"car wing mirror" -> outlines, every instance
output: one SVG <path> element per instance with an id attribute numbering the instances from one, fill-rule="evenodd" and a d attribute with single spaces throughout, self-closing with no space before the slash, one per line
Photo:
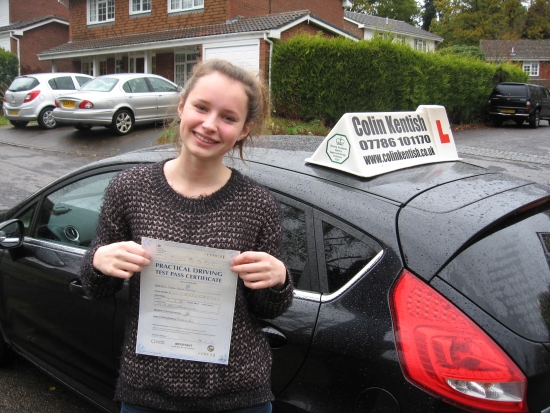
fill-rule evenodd
<path id="1" fill-rule="evenodd" d="M 0 224 L 0 249 L 10 249 L 19 247 L 22 243 L 24 238 L 24 226 L 22 221 L 18 219 L 13 219 L 4 222 Z"/>

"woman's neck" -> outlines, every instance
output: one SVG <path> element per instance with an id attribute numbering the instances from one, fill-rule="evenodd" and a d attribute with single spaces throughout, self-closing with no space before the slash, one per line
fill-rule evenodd
<path id="1" fill-rule="evenodd" d="M 227 183 L 231 176 L 231 170 L 220 162 L 204 163 L 191 161 L 180 155 L 179 157 L 167 162 L 164 166 L 164 174 L 170 186 L 177 192 L 185 196 L 190 198 L 210 195 L 220 189 Z"/>

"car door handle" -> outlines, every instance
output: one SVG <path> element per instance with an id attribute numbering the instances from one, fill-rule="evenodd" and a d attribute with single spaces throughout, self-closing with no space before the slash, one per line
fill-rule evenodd
<path id="1" fill-rule="evenodd" d="M 271 348 L 275 349 L 283 347 L 287 342 L 286 336 L 281 332 L 274 328 L 270 326 L 264 326 L 261 330 L 265 335 Z"/>
<path id="2" fill-rule="evenodd" d="M 69 290 L 73 293 L 83 297 L 87 299 L 91 299 L 90 298 L 86 296 L 82 285 L 80 280 L 76 278 L 76 280 L 71 281 L 69 285 Z"/>

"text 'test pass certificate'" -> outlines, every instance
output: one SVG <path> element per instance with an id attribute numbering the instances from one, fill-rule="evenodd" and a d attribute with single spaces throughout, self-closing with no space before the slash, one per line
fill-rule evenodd
<path id="1" fill-rule="evenodd" d="M 136 352 L 140 354 L 223 364 L 228 364 L 237 282 L 238 275 L 230 270 L 230 262 L 239 252 L 143 238 L 142 245 L 151 255 L 151 264 L 143 269 L 141 273 L 139 319 Z"/>

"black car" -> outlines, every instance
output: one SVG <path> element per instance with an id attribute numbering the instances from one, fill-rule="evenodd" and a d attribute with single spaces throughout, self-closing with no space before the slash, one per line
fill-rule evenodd
<path id="1" fill-rule="evenodd" d="M 511 119 L 519 125 L 522 125 L 527 120 L 530 127 L 535 128 L 539 126 L 541 119 L 550 121 L 550 92 L 548 88 L 540 85 L 508 82 L 504 82 L 496 86 L 492 92 L 488 104 L 488 111 L 492 121 L 495 126 L 501 126 L 505 120 Z"/>
<path id="2" fill-rule="evenodd" d="M 236 157 L 227 163 L 271 190 L 281 205 L 284 230 L 284 261 L 292 272 L 296 286 L 295 299 L 289 311 L 275 320 L 259 320 L 273 350 L 272 388 L 276 398 L 273 411 L 294 413 L 491 411 L 496 412 L 549 412 L 550 404 L 550 188 L 458 161 L 419 165 L 363 179 L 336 170 L 305 163 L 311 152 L 256 149 L 248 154 L 245 165 Z M 116 172 L 140 163 L 157 162 L 176 155 L 171 148 L 160 148 L 134 152 L 93 163 L 61 178 L 2 215 L 0 238 L 0 325 L 4 341 L 0 341 L 0 359 L 6 358 L 8 348 L 27 358 L 106 411 L 119 411 L 113 399 L 128 293 L 127 286 L 111 299 L 91 300 L 84 295 L 78 277 L 80 262 L 93 236 L 105 188 Z"/>

